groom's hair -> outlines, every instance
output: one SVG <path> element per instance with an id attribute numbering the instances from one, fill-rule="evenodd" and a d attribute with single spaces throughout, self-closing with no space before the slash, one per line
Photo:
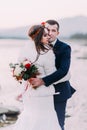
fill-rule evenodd
<path id="1" fill-rule="evenodd" d="M 57 28 L 59 32 L 59 27 L 60 27 L 58 22 L 55 20 L 48 20 L 45 22 L 51 25 L 55 25 L 56 24 L 58 28 Z"/>

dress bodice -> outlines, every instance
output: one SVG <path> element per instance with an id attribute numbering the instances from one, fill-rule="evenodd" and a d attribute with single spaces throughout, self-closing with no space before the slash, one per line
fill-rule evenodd
<path id="1" fill-rule="evenodd" d="M 55 64 L 54 60 L 55 62 L 55 57 L 52 50 L 49 50 L 48 52 L 42 55 L 40 55 L 38 59 L 35 63 L 35 64 L 38 68 L 38 70 L 40 73 L 40 75 L 36 76 L 40 78 L 41 78 L 54 72 L 55 71 L 56 71 Z M 54 86 L 52 85 L 51 85 L 48 87 L 47 87 L 44 85 L 41 86 L 36 89 L 33 89 L 31 85 L 29 83 L 29 87 L 26 93 L 28 93 L 28 96 L 44 96 L 53 95 L 55 92 Z"/>
<path id="2" fill-rule="evenodd" d="M 55 71 L 56 71 L 55 64 L 55 58 L 54 54 L 52 50 L 47 51 L 49 52 L 43 54 L 42 56 L 41 54 L 35 64 L 36 64 L 36 67 L 37 65 L 39 72 L 40 70 L 40 74 L 39 77 L 43 77 L 52 73 Z"/>

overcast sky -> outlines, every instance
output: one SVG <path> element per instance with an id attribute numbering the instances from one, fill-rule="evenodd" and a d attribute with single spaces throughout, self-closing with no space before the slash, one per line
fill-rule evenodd
<path id="1" fill-rule="evenodd" d="M 21 26 L 25 26 L 31 24 L 33 24 L 37 22 L 40 23 L 46 20 L 50 19 L 54 19 L 56 20 L 67 17 L 71 17 L 79 15 L 82 15 L 87 16 L 87 0 L 0 0 L 0 28 L 13 28 Z"/>

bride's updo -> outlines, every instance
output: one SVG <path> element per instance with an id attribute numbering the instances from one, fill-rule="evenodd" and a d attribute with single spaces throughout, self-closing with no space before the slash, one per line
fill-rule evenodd
<path id="1" fill-rule="evenodd" d="M 28 36 L 30 36 L 34 41 L 36 37 L 39 36 L 40 37 L 40 41 L 41 39 L 44 31 L 44 27 L 40 25 L 35 25 L 33 26 L 29 29 Z"/>
<path id="2" fill-rule="evenodd" d="M 41 51 L 46 52 L 44 51 L 48 50 L 41 41 L 43 35 L 45 30 L 44 29 L 45 27 L 41 25 L 35 25 L 31 27 L 28 32 L 28 36 L 32 38 L 32 39 L 35 43 L 36 49 L 38 53 L 39 55 Z"/>

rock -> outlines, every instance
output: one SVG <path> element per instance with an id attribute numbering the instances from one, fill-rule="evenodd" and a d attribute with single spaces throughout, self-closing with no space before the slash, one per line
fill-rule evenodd
<path id="1" fill-rule="evenodd" d="M 20 110 L 17 108 L 13 106 L 0 106 L 0 127 L 3 127 L 8 125 L 13 124 L 15 123 L 17 119 L 19 114 L 20 114 Z"/>
<path id="2" fill-rule="evenodd" d="M 16 116 L 20 114 L 20 110 L 17 108 L 13 106 L 3 106 L 1 107 L 0 105 L 0 115 L 6 114 L 4 115 L 9 116 Z"/>

